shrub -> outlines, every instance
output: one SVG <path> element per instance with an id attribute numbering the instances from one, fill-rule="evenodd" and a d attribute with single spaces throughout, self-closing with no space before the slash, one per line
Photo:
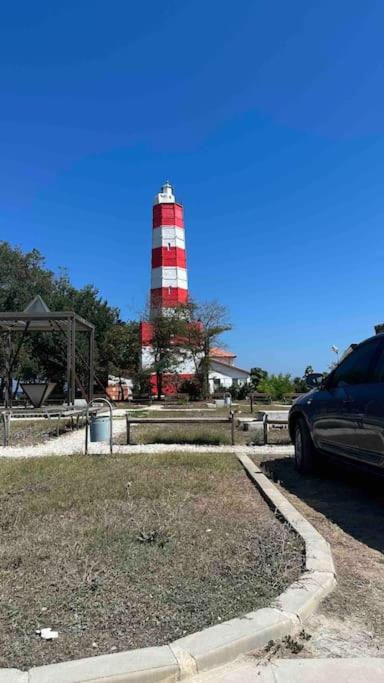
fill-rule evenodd
<path id="1" fill-rule="evenodd" d="M 206 430 L 199 430 L 198 434 L 195 431 L 185 429 L 183 433 L 174 429 L 172 432 L 165 430 L 158 430 L 153 436 L 150 441 L 150 443 L 159 444 L 174 444 L 203 445 L 226 445 L 230 443 L 229 435 L 218 432 Z"/>
<path id="2" fill-rule="evenodd" d="M 233 385 L 227 388 L 226 390 L 231 396 L 233 400 L 244 400 L 248 395 L 250 390 L 250 386 L 247 384 L 242 384 L 244 385 L 237 386 Z"/>
<path id="3" fill-rule="evenodd" d="M 277 375 L 270 374 L 260 382 L 257 388 L 257 390 L 270 396 L 274 400 L 280 400 L 287 394 L 294 392 L 294 385 L 290 375 L 281 373 Z"/>
<path id="4" fill-rule="evenodd" d="M 196 401 L 200 399 L 202 394 L 201 385 L 199 381 L 195 379 L 186 379 L 180 383 L 179 388 L 179 393 L 183 393 L 188 395 L 190 401 Z"/>

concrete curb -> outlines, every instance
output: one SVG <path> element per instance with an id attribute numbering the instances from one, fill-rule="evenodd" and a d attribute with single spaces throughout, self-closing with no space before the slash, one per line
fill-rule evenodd
<path id="1" fill-rule="evenodd" d="M 330 546 L 315 529 L 286 499 L 253 462 L 247 455 L 237 455 L 240 462 L 267 502 L 304 540 L 306 553 L 306 572 L 273 602 L 271 606 L 208 628 L 175 641 L 169 645 L 123 652 L 33 668 L 25 673 L 14 669 L 0 669 L 0 683 L 90 683 L 156 683 L 160 681 L 170 683 L 184 679 L 194 674 L 228 663 L 241 654 L 263 647 L 271 640 L 277 640 L 298 630 L 306 618 L 314 612 L 323 598 L 332 591 L 336 583 L 335 572 Z"/>

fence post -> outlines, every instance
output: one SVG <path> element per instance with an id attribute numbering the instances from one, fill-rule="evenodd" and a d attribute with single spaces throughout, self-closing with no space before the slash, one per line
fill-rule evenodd
<path id="1" fill-rule="evenodd" d="M 126 439 L 127 445 L 130 445 L 130 424 L 129 415 L 127 411 L 126 416 L 126 425 L 127 437 Z"/>
<path id="2" fill-rule="evenodd" d="M 235 445 L 235 414 L 232 410 L 231 415 L 231 441 L 232 445 Z"/>
<path id="3" fill-rule="evenodd" d="M 2 415 L 3 427 L 3 447 L 5 447 L 8 445 L 7 430 L 7 420 L 6 413 L 4 412 L 2 412 L 1 417 Z"/>
<path id="4" fill-rule="evenodd" d="M 6 422 L 7 426 L 6 435 L 6 446 L 9 446 L 10 438 L 10 430 L 11 416 L 11 412 L 8 412 L 6 415 Z"/>
<path id="5" fill-rule="evenodd" d="M 263 417 L 263 422 L 264 440 L 264 445 L 267 445 L 268 441 L 268 415 L 266 412 Z"/>
<path id="6" fill-rule="evenodd" d="M 250 397 L 250 408 L 252 414 L 253 412 L 253 395 L 251 392 Z"/>

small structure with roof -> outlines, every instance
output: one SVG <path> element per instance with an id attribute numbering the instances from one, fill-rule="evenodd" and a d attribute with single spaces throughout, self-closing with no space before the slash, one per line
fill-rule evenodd
<path id="1" fill-rule="evenodd" d="M 95 330 L 94 325 L 85 320 L 73 311 L 51 311 L 42 298 L 38 294 L 22 312 L 0 312 L 0 331 L 5 336 L 6 356 L 3 372 L 5 392 L 4 390 L 5 407 L 11 407 L 13 396 L 13 375 L 19 354 L 27 335 L 34 332 L 59 332 L 65 340 L 66 348 L 65 375 L 66 399 L 67 405 L 74 405 L 77 386 L 84 397 L 89 402 L 93 397 L 94 375 L 94 348 Z M 48 398 L 51 388 L 48 377 L 45 382 L 30 384 L 24 384 L 24 391 L 36 407 Z M 82 357 L 76 346 L 77 333 L 85 333 L 88 341 L 88 349 L 87 358 Z M 79 356 L 87 371 L 87 380 L 85 388 L 81 383 L 77 373 L 76 362 Z M 40 390 L 31 388 L 40 386 Z"/>

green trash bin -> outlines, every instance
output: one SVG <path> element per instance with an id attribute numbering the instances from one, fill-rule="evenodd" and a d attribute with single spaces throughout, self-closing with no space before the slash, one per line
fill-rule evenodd
<path id="1" fill-rule="evenodd" d="M 109 415 L 95 415 L 91 417 L 90 424 L 90 442 L 104 442 L 109 443 L 111 436 L 111 421 Z"/>

